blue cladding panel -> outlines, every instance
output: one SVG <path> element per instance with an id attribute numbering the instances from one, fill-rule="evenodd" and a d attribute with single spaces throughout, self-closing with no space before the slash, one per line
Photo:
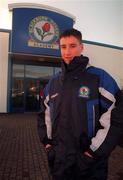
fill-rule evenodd
<path id="1" fill-rule="evenodd" d="M 42 9 L 21 8 L 16 8 L 14 9 L 13 10 L 13 18 L 12 37 L 11 52 L 18 53 L 27 53 L 41 55 L 56 56 L 60 56 L 60 54 L 58 42 L 59 34 L 65 29 L 74 27 L 73 26 L 73 19 L 57 13 L 55 12 Z"/>

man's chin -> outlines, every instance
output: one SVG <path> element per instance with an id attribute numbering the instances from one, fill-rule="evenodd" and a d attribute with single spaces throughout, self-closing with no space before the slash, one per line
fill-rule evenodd
<path id="1" fill-rule="evenodd" d="M 71 59 L 64 59 L 64 61 L 67 65 L 68 64 L 73 60 Z"/>

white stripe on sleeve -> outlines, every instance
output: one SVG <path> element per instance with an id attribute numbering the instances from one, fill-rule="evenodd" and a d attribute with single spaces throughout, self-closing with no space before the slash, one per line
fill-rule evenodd
<path id="1" fill-rule="evenodd" d="M 100 93 L 105 97 L 114 103 L 110 106 L 110 107 L 107 112 L 106 112 L 100 117 L 99 121 L 101 125 L 103 128 L 98 130 L 96 136 L 92 138 L 92 142 L 90 146 L 90 147 L 92 151 L 96 151 L 104 141 L 106 137 L 110 127 L 111 121 L 111 112 L 114 107 L 115 101 L 116 101 L 114 97 L 111 93 L 107 91 L 103 88 L 100 88 Z"/>
<path id="2" fill-rule="evenodd" d="M 115 98 L 114 98 L 113 94 L 112 94 L 108 91 L 105 89 L 101 87 L 100 86 L 99 91 L 101 94 L 103 96 L 113 102 L 115 102 Z"/>
<path id="3" fill-rule="evenodd" d="M 45 100 L 44 103 L 46 107 L 45 114 L 45 122 L 47 129 L 47 135 L 50 140 L 52 137 L 52 126 L 50 112 L 50 108 L 47 103 L 48 103 L 49 99 L 49 95 L 48 95 Z"/>

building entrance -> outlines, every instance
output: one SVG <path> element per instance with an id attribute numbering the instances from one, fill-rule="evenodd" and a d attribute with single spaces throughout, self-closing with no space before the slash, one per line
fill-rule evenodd
<path id="1" fill-rule="evenodd" d="M 18 64 L 13 64 L 12 86 L 12 112 L 35 112 L 39 111 L 40 107 L 40 102 L 43 91 L 44 88 L 51 76 L 60 70 L 61 69 L 57 67 L 45 66 L 28 65 Z"/>

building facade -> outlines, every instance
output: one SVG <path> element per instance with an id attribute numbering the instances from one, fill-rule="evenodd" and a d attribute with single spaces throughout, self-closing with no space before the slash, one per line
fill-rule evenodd
<path id="1" fill-rule="evenodd" d="M 6 31 L 0 32 L 1 44 L 1 51 L 2 53 L 0 58 L 1 62 L 1 87 L 0 99 L 2 103 L 0 108 L 0 112 L 19 112 L 38 111 L 40 107 L 40 99 L 42 95 L 42 91 L 44 87 L 52 75 L 53 75 L 60 70 L 60 60 L 61 62 L 58 39 L 59 41 L 59 34 L 66 28 L 72 28 L 75 21 L 75 17 L 67 13 L 51 7 L 37 4 L 26 4 L 28 3 L 21 4 L 15 3 L 9 5 L 9 10 L 12 11 L 12 31 Z"/>
<path id="2" fill-rule="evenodd" d="M 9 5 L 9 9 L 12 13 L 12 30 L 7 30 L 1 29 L 0 32 L 0 103 L 0 113 L 19 112 L 34 112 L 40 110 L 40 99 L 41 101 L 44 86 L 46 85 L 51 76 L 61 70 L 60 68 L 61 60 L 58 39 L 59 41 L 59 35 L 64 29 L 73 27 L 76 19 L 73 15 L 55 8 L 38 4 L 26 3 L 14 3 Z M 122 71 L 121 60 L 123 57 L 123 48 L 104 46 L 106 45 L 102 44 L 84 41 L 85 49 L 85 55 L 89 55 L 92 60 L 92 64 L 100 66 L 104 68 L 110 72 L 116 79 L 120 85 L 123 85 L 123 75 Z M 110 62 L 111 66 L 107 68 L 107 58 Z M 101 54 L 105 55 L 102 58 Z M 120 70 L 118 72 L 116 68 Z"/>

